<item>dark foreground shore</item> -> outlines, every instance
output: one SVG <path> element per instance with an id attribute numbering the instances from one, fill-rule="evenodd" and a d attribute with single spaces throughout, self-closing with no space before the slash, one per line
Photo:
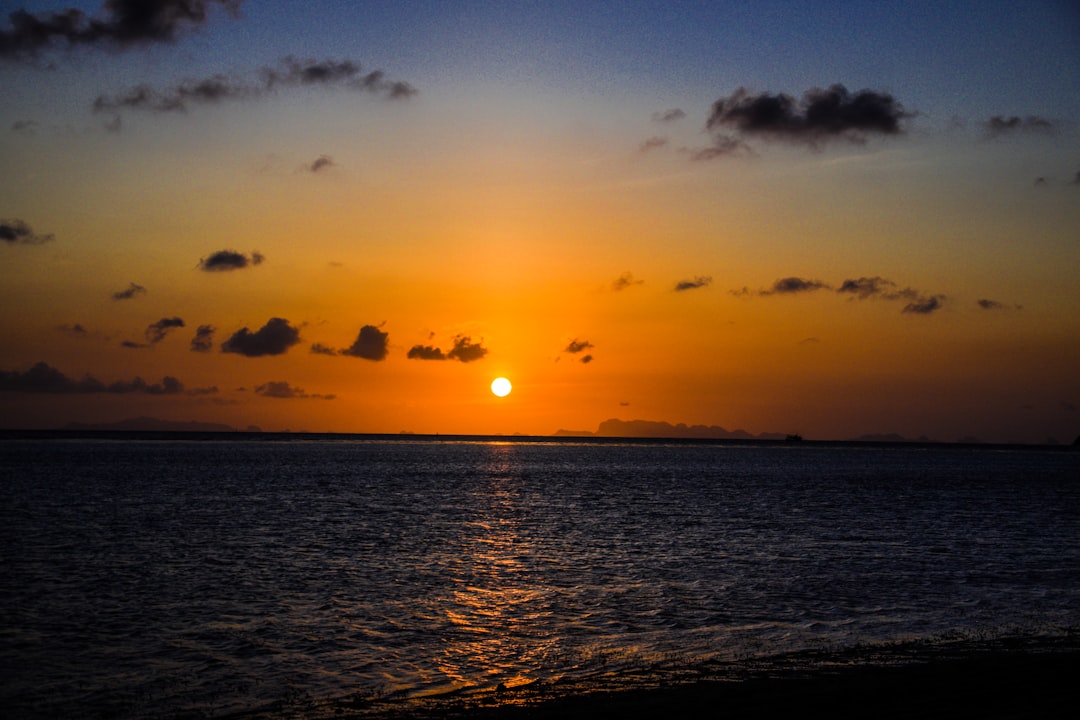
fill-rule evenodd
<path id="1" fill-rule="evenodd" d="M 539 684 L 485 693 L 422 699 L 388 698 L 345 701 L 299 713 L 307 717 L 368 718 L 457 718 L 463 720 L 572 720 L 576 718 L 720 717 L 727 718 L 797 717 L 860 718 L 1030 718 L 1075 717 L 1080 705 L 1080 632 L 1057 637 L 900 644 L 881 648 L 806 652 L 749 662 L 713 663 L 672 674 L 651 672 L 621 673 L 574 683 Z"/>

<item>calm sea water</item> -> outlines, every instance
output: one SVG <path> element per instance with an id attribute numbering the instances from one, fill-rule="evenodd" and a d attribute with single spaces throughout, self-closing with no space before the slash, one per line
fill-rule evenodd
<path id="1" fill-rule="evenodd" d="M 274 441 L 251 439 L 11 439 L 0 442 L 0 708 L 5 717 L 211 717 L 295 700 L 344 698 L 376 691 L 428 693 L 594 674 L 629 667 L 753 657 L 802 648 L 842 646 L 1001 629 L 1033 633 L 1080 625 L 1080 452 L 1068 450 L 952 447 L 455 441 L 296 437 Z"/>

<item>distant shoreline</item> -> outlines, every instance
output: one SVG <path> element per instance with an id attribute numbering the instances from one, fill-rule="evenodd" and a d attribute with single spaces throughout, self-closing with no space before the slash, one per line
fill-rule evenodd
<path id="1" fill-rule="evenodd" d="M 275 442 L 318 441 L 334 442 L 357 441 L 402 442 L 516 443 L 586 445 L 651 444 L 660 445 L 748 446 L 798 447 L 802 446 L 867 448 L 876 447 L 1003 449 L 1030 449 L 1068 451 L 1077 449 L 1078 445 L 974 442 L 947 442 L 911 440 L 850 439 L 846 440 L 796 440 L 765 438 L 725 438 L 580 435 L 491 435 L 399 433 L 332 433 L 293 431 L 282 432 L 241 430 L 123 430 L 81 427 L 54 429 L 0 429 L 0 440 L 63 440 L 164 441 Z"/>

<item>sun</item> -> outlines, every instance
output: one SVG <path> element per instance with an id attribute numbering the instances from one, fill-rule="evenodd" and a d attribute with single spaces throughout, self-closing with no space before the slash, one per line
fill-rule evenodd
<path id="1" fill-rule="evenodd" d="M 505 397 L 511 392 L 512 386 L 509 380 L 504 377 L 498 377 L 491 384 L 491 390 L 493 394 L 499 397 Z"/>

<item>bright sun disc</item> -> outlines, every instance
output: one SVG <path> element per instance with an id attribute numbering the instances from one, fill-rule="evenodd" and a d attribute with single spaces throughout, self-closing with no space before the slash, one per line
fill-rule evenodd
<path id="1" fill-rule="evenodd" d="M 497 397 L 505 397 L 511 392 L 512 386 L 509 380 L 503 377 L 499 377 L 494 380 L 491 385 L 491 390 Z"/>

